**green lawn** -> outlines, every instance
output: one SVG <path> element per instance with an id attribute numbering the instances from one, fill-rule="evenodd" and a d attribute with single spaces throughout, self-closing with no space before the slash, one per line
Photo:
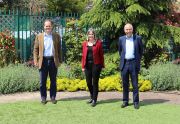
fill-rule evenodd
<path id="1" fill-rule="evenodd" d="M 41 105 L 38 101 L 31 101 L 11 103 L 4 104 L 0 104 L 0 124 L 180 124 L 180 105 L 173 105 L 162 103 L 145 103 L 141 102 L 140 110 L 135 110 L 132 105 L 124 109 L 120 108 L 121 103 L 119 100 L 115 100 L 101 101 L 97 106 L 93 108 L 88 104 L 86 104 L 86 100 L 81 100 L 77 99 L 69 100 L 61 100 L 55 105 L 49 102 L 45 105 Z"/>

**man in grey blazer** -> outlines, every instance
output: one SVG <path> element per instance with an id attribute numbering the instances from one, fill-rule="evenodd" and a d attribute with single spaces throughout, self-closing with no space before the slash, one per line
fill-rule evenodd
<path id="1" fill-rule="evenodd" d="M 61 49 L 60 35 L 56 33 L 52 32 L 53 26 L 53 22 L 50 20 L 48 19 L 44 21 L 44 32 L 37 35 L 35 40 L 34 47 L 33 55 L 34 59 L 34 64 L 39 68 L 40 78 L 40 86 L 41 102 L 42 104 L 46 104 L 47 103 L 46 98 L 47 98 L 47 94 L 46 83 L 48 75 L 49 74 L 51 84 L 50 85 L 50 98 L 52 103 L 55 104 L 57 103 L 56 99 L 56 81 L 57 71 L 61 58 Z"/>
<path id="2" fill-rule="evenodd" d="M 129 75 L 130 77 L 132 82 L 133 90 L 133 99 L 134 107 L 135 109 L 139 109 L 139 99 L 138 80 L 138 74 L 140 70 L 140 62 L 142 57 L 143 51 L 143 47 L 142 40 L 141 36 L 140 36 L 133 34 L 133 28 L 132 24 L 128 23 L 124 26 L 124 31 L 126 35 L 119 37 L 118 47 L 120 58 L 120 67 L 122 80 L 123 86 L 123 104 L 120 106 L 123 108 L 128 106 L 129 104 Z"/>

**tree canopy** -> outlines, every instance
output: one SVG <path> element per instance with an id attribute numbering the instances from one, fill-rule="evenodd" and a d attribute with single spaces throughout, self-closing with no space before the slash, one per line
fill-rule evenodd
<path id="1" fill-rule="evenodd" d="M 46 0 L 48 7 L 47 5 L 48 10 L 56 12 L 69 12 L 78 13 L 82 13 L 86 6 L 88 2 L 88 0 Z"/>
<path id="2" fill-rule="evenodd" d="M 44 11 L 61 12 L 66 12 L 81 13 L 85 10 L 86 6 L 89 2 L 88 0 L 3 0 L 4 5 L 5 4 L 4 8 L 9 9 L 19 8 L 29 10 L 33 12 L 34 11 Z"/>
<path id="3" fill-rule="evenodd" d="M 46 0 L 3 0 L 4 5 L 5 3 L 4 8 L 8 10 L 14 9 L 29 10 L 31 13 L 39 11 L 45 10 L 47 5 L 46 2 Z"/>
<path id="4" fill-rule="evenodd" d="M 80 25 L 82 26 L 93 27 L 100 29 L 100 33 L 104 35 L 105 33 L 111 39 L 119 37 L 119 35 L 123 34 L 123 30 L 124 24 L 128 22 L 133 24 L 136 33 L 140 34 L 144 37 L 146 46 L 150 47 L 154 44 L 155 44 L 162 48 L 167 42 L 165 41 L 169 41 L 170 35 L 173 35 L 175 42 L 180 42 L 179 40 L 180 34 L 180 28 L 178 27 L 169 26 L 165 26 L 157 21 L 156 18 L 159 14 L 167 14 L 170 10 L 171 0 L 94 0 L 93 4 L 93 8 L 88 12 L 83 14 L 81 17 Z"/>

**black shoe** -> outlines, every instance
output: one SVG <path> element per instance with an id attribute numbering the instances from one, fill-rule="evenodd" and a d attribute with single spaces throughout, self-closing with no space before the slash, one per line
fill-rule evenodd
<path id="1" fill-rule="evenodd" d="M 47 102 L 46 100 L 41 100 L 41 104 L 45 105 Z"/>
<path id="2" fill-rule="evenodd" d="M 87 104 L 92 103 L 93 100 L 91 99 L 90 98 L 87 102 Z"/>
<path id="3" fill-rule="evenodd" d="M 94 107 L 95 107 L 97 103 L 95 102 L 97 101 L 92 100 L 91 106 Z"/>
<path id="4" fill-rule="evenodd" d="M 124 108 L 128 106 L 129 104 L 127 102 L 123 102 L 123 105 L 122 103 L 121 108 Z"/>
<path id="5" fill-rule="evenodd" d="M 139 109 L 139 104 L 137 102 L 135 105 L 134 103 L 134 108 L 137 109 Z"/>
<path id="6" fill-rule="evenodd" d="M 51 102 L 54 104 L 58 103 L 57 102 L 57 100 L 53 99 L 51 99 Z"/>

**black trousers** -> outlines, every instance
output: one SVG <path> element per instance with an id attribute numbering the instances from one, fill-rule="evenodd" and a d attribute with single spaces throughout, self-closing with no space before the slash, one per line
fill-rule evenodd
<path id="1" fill-rule="evenodd" d="M 94 99 L 92 100 L 97 101 L 98 91 L 98 85 L 100 74 L 102 68 L 101 65 L 98 64 L 96 65 L 92 63 L 88 63 L 86 66 L 85 71 L 86 80 L 88 88 L 90 93 L 91 99 Z"/>
<path id="2" fill-rule="evenodd" d="M 133 102 L 135 103 L 139 103 L 139 98 L 138 83 L 138 72 L 136 68 L 136 64 L 135 60 L 131 60 L 133 61 L 125 61 L 125 65 L 121 73 L 122 80 L 123 84 L 123 102 L 124 102 L 128 103 L 129 101 L 129 76 L 130 76 L 133 88 Z"/>
<path id="3" fill-rule="evenodd" d="M 39 69 L 40 77 L 40 89 L 41 99 L 44 100 L 47 98 L 47 91 L 46 84 L 48 75 L 49 73 L 50 81 L 50 97 L 51 99 L 55 99 L 57 90 L 56 83 L 57 69 L 54 62 L 53 58 L 49 59 L 45 58 L 43 58 L 43 61 L 41 69 Z"/>

